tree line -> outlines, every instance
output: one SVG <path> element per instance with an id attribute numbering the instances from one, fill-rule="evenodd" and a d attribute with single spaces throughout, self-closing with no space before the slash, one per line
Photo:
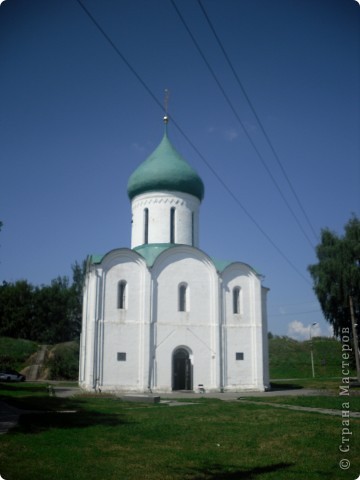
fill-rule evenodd
<path id="1" fill-rule="evenodd" d="M 4 281 L 0 287 L 0 336 L 20 338 L 51 344 L 79 339 L 81 328 L 83 282 L 85 274 L 86 260 L 80 264 L 76 261 L 72 268 L 72 281 L 67 277 L 58 277 L 51 281 L 50 285 L 34 286 L 26 280 L 21 280 L 11 283 Z"/>
<path id="2" fill-rule="evenodd" d="M 321 240 L 316 249 L 318 263 L 309 265 L 308 269 L 314 282 L 314 291 L 318 299 L 325 318 L 333 327 L 334 334 L 342 339 L 347 337 L 351 339 L 351 361 L 355 360 L 358 381 L 360 381 L 359 327 L 360 319 L 360 221 L 354 214 L 344 227 L 344 235 L 340 236 L 328 229 L 323 229 L 321 233 Z"/>
<path id="3" fill-rule="evenodd" d="M 344 227 L 344 235 L 339 235 L 327 228 L 322 230 L 320 242 L 316 248 L 318 263 L 308 266 L 314 285 L 314 291 L 318 299 L 325 318 L 332 326 L 337 337 L 341 336 L 342 329 L 346 328 L 353 335 L 351 318 L 353 313 L 355 326 L 360 323 L 360 221 L 354 214 Z M 351 312 L 351 302 L 353 307 L 353 312 Z"/>

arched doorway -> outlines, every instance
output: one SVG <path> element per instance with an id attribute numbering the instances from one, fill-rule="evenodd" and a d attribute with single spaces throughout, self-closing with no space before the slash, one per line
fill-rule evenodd
<path id="1" fill-rule="evenodd" d="M 178 348 L 173 352 L 172 365 L 172 390 L 193 390 L 192 379 L 192 366 L 188 350 L 184 348 Z"/>

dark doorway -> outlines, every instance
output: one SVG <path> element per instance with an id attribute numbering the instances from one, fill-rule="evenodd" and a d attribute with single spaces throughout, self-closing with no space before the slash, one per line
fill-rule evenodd
<path id="1" fill-rule="evenodd" d="M 189 357 L 189 353 L 186 349 L 182 348 L 178 348 L 173 354 L 173 373 L 172 390 L 193 390 L 192 381 L 192 368 L 191 361 Z"/>

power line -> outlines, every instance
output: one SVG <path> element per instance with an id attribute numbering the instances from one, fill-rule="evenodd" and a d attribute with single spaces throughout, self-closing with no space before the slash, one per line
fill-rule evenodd
<path id="1" fill-rule="evenodd" d="M 172 116 L 172 121 L 175 126 L 213 174 L 236 203 L 253 223 L 278 253 L 305 282 L 311 285 L 310 281 L 302 273 L 281 250 L 250 213 L 242 204 L 240 201 L 216 171 L 205 158 L 203 154 L 197 148 L 173 117 Z M 164 111 L 164 107 L 145 82 L 118 48 L 93 16 L 80 0 L 76 0 L 86 14 L 104 37 L 112 47 L 117 54 L 130 70 L 160 108 Z"/>
<path id="2" fill-rule="evenodd" d="M 209 26 L 213 33 L 222 52 L 240 88 L 252 111 L 270 148 L 286 180 L 290 189 L 295 197 L 296 201 L 317 241 L 318 239 L 318 235 L 315 230 L 301 202 L 279 157 L 264 127 L 262 122 L 259 117 L 254 106 L 249 97 L 228 55 L 212 23 L 201 1 L 202 0 L 198 0 L 198 3 L 207 21 Z"/>
<path id="3" fill-rule="evenodd" d="M 145 89 L 159 107 L 163 110 L 164 108 L 160 101 L 159 101 L 155 95 L 143 80 L 141 77 L 128 61 L 115 44 L 103 29 L 90 12 L 83 4 L 80 0 L 76 0 L 83 10 L 91 20 L 105 38 L 110 44 L 122 60 Z"/>
<path id="4" fill-rule="evenodd" d="M 175 120 L 172 118 L 173 123 L 198 155 L 217 179 L 222 185 L 228 193 L 242 210 L 246 215 L 254 224 L 263 235 L 273 247 L 292 268 L 311 286 L 311 283 L 297 268 L 283 252 L 273 241 L 271 238 L 260 225 L 245 207 L 216 171 L 197 148 Z"/>
<path id="5" fill-rule="evenodd" d="M 314 245 L 313 243 L 302 226 L 297 216 L 287 200 L 271 171 L 250 135 L 227 94 L 213 69 L 207 60 L 200 46 L 196 40 L 185 20 L 178 8 L 174 0 L 170 1 L 188 33 L 195 46 L 206 65 L 226 101 L 240 125 L 249 141 L 255 151 L 261 162 L 261 163 L 270 177 L 274 185 L 291 214 L 299 228 L 308 242 L 312 249 L 314 249 Z"/>

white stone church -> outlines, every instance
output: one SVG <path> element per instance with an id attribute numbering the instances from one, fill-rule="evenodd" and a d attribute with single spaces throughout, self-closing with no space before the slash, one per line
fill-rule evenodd
<path id="1" fill-rule="evenodd" d="M 83 317 L 80 350 L 79 384 L 86 390 L 142 392 L 169 392 L 177 390 L 220 391 L 264 390 L 269 386 L 268 363 L 266 298 L 268 289 L 261 285 L 261 277 L 252 267 L 243 262 L 215 260 L 199 248 L 199 223 L 200 205 L 204 195 L 204 186 L 200 177 L 175 149 L 169 141 L 165 124 L 165 135 L 157 148 L 131 175 L 128 182 L 128 195 L 131 201 L 132 219 L 131 248 L 117 248 L 102 256 L 89 256 L 84 291 Z"/>

